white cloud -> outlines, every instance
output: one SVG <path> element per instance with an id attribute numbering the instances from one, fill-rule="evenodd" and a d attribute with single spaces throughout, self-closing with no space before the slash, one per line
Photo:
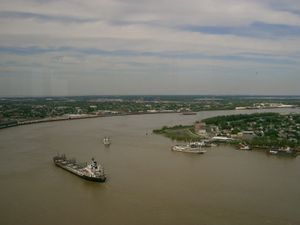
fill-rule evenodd
<path id="1" fill-rule="evenodd" d="M 25 71 L 29 74 L 36 74 L 44 70 L 46 74 L 56 74 L 60 76 L 71 74 L 78 76 L 84 73 L 94 77 L 98 75 L 103 78 L 96 79 L 96 83 L 103 79 L 104 74 L 111 74 L 123 73 L 129 77 L 139 73 L 150 78 L 154 73 L 169 76 L 168 81 L 173 73 L 186 75 L 189 79 L 185 88 L 195 79 L 195 74 L 202 74 L 201 79 L 206 76 L 212 76 L 233 71 L 234 76 L 248 76 L 253 68 L 264 71 L 267 78 L 278 71 L 290 71 L 290 75 L 299 73 L 298 65 L 299 57 L 300 35 L 263 38 L 256 36 L 242 36 L 230 34 L 212 34 L 197 32 L 181 28 L 191 26 L 235 27 L 246 27 L 256 22 L 289 26 L 300 26 L 300 16 L 296 13 L 300 8 L 300 3 L 295 0 L 288 0 L 283 3 L 278 0 L 255 0 L 251 1 L 241 0 L 193 0 L 183 1 L 175 0 L 171 1 L 163 0 L 142 1 L 132 0 L 103 0 L 81 1 L 77 0 L 51 1 L 40 1 L 2 0 L 0 4 L 0 63 L 6 67 L 0 71 L 0 75 L 14 72 L 20 74 Z M 39 53 L 20 55 L 16 50 L 13 54 L 15 48 L 33 48 L 44 50 Z M 69 47 L 70 51 L 64 50 L 63 47 Z M 96 53 L 92 53 L 91 49 L 96 49 Z"/>
<path id="2" fill-rule="evenodd" d="M 232 35 L 216 35 L 192 32 L 170 28 L 135 24 L 126 26 L 110 25 L 104 22 L 98 22 L 79 24 L 64 24 L 51 22 L 43 23 L 25 20 L 25 21 L 11 21 L 9 27 L 5 21 L 0 22 L 0 28 L 4 35 L 0 36 L 2 46 L 14 46 L 29 47 L 27 46 L 53 47 L 66 46 L 80 48 L 94 48 L 111 51 L 120 50 L 126 50 L 146 52 L 184 52 L 193 53 L 226 55 L 231 54 L 246 53 L 269 54 L 280 55 L 295 54 L 300 51 L 294 46 L 300 46 L 300 38 L 272 39 L 262 39 L 250 37 L 240 37 Z"/>

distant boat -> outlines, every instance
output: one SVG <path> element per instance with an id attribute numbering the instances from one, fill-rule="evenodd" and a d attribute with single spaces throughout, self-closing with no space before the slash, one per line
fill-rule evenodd
<path id="1" fill-rule="evenodd" d="M 246 144 L 242 143 L 240 143 L 238 147 L 240 150 L 251 150 L 250 146 Z"/>
<path id="2" fill-rule="evenodd" d="M 106 146 L 110 146 L 111 142 L 111 139 L 108 137 L 104 137 L 103 140 L 103 144 Z"/>
<path id="3" fill-rule="evenodd" d="M 285 147 L 287 148 L 277 148 L 268 150 L 267 153 L 272 155 L 285 156 L 290 156 L 295 157 L 297 156 L 297 152 L 289 147 Z"/>
<path id="4" fill-rule="evenodd" d="M 185 112 L 182 112 L 182 115 L 196 115 L 198 113 L 194 112 L 189 111 Z"/>
<path id="5" fill-rule="evenodd" d="M 272 150 L 272 149 L 268 151 L 269 154 L 276 155 L 278 154 L 278 150 Z"/>

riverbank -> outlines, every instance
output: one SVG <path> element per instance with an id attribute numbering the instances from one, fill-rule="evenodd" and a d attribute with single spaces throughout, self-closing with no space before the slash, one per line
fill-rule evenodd
<path id="1" fill-rule="evenodd" d="M 161 134 L 173 140 L 183 141 L 187 142 L 196 141 L 207 140 L 211 142 L 222 142 L 229 143 L 240 149 L 247 150 L 255 148 L 258 149 L 274 149 L 284 153 L 284 149 L 291 149 L 294 151 L 300 151 L 300 133 L 299 129 L 300 125 L 300 114 L 290 114 L 282 115 L 278 113 L 269 112 L 267 113 L 262 113 L 244 114 L 220 116 L 212 117 L 197 121 L 193 125 L 187 126 L 178 125 L 171 127 L 164 126 L 160 129 L 154 129 L 152 133 Z"/>
<path id="2" fill-rule="evenodd" d="M 76 120 L 89 119 L 105 117 L 114 117 L 121 116 L 138 115 L 157 114 L 166 114 L 170 113 L 177 114 L 175 113 L 181 114 L 177 112 L 136 112 L 134 113 L 126 113 L 118 114 L 90 115 L 85 115 L 81 116 L 79 113 L 78 116 L 65 116 L 61 117 L 47 118 L 35 120 L 21 121 L 15 121 L 8 123 L 2 124 L 0 127 L 0 129 L 4 129 L 13 127 L 27 125 L 41 123 L 45 123 L 63 121 Z"/>

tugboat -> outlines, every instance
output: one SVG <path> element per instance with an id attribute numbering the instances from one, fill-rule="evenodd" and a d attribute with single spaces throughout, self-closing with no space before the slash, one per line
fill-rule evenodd
<path id="1" fill-rule="evenodd" d="M 108 137 L 104 137 L 103 140 L 103 144 L 108 147 L 109 145 L 110 147 L 111 141 L 109 137 Z"/>
<path id="2" fill-rule="evenodd" d="M 104 170 L 101 165 L 96 162 L 93 157 L 91 163 L 87 164 L 88 163 L 76 163 L 76 159 L 67 159 L 67 158 L 64 153 L 63 155 L 58 155 L 53 157 L 53 162 L 54 160 L 55 165 L 82 178 L 86 180 L 97 182 L 105 182 L 106 178 L 104 171 Z"/>
<path id="3" fill-rule="evenodd" d="M 238 149 L 241 150 L 251 150 L 250 146 L 244 143 L 239 143 Z"/>

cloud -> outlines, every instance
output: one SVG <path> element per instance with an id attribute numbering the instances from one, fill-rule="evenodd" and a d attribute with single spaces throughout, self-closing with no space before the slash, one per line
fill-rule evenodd
<path id="1" fill-rule="evenodd" d="M 44 70 L 46 74 L 56 73 L 69 78 L 68 74 L 88 74 L 99 83 L 105 74 L 111 74 L 122 73 L 133 79 L 133 74 L 139 73 L 153 82 L 153 73 L 171 77 L 170 73 L 177 73 L 190 79 L 184 87 L 189 90 L 188 84 L 193 83 L 191 79 L 198 80 L 219 75 L 225 83 L 226 78 L 219 74 L 229 74 L 231 70 L 234 76 L 241 84 L 241 88 L 248 85 L 240 77 L 245 78 L 249 75 L 249 71 L 259 69 L 265 72 L 264 76 L 270 78 L 279 71 L 284 75 L 285 69 L 295 82 L 294 74 L 299 74 L 300 50 L 296 47 L 300 45 L 300 1 L 292 0 L 283 1 L 275 0 L 199 0 L 178 1 L 158 0 L 147 1 L 139 0 L 93 0 L 89 1 L 69 0 L 54 1 L 42 0 L 29 0 L 25 2 L 20 0 L 2 0 L 0 4 L 0 65 L 5 66 L 6 70 L 1 70 L 0 75 L 14 72 L 20 75 L 24 69 L 29 74 L 35 74 Z M 204 75 L 197 78 L 196 73 Z M 286 85 L 286 91 L 290 88 Z"/>
<path id="2" fill-rule="evenodd" d="M 97 21 L 97 19 L 87 18 L 81 18 L 72 16 L 54 15 L 41 14 L 28 12 L 8 11 L 0 11 L 0 19 L 7 20 L 32 20 L 32 19 L 40 21 L 48 22 L 53 21 L 53 22 L 72 23 L 85 23 L 90 22 Z"/>
<path id="3" fill-rule="evenodd" d="M 226 35 L 231 35 L 258 38 L 277 39 L 277 38 L 281 39 L 284 37 L 300 37 L 300 26 L 293 26 L 277 24 L 268 24 L 259 22 L 255 22 L 247 26 L 239 27 L 216 26 L 186 26 L 180 27 L 184 30 L 195 32 L 205 33 L 209 34 Z"/>

